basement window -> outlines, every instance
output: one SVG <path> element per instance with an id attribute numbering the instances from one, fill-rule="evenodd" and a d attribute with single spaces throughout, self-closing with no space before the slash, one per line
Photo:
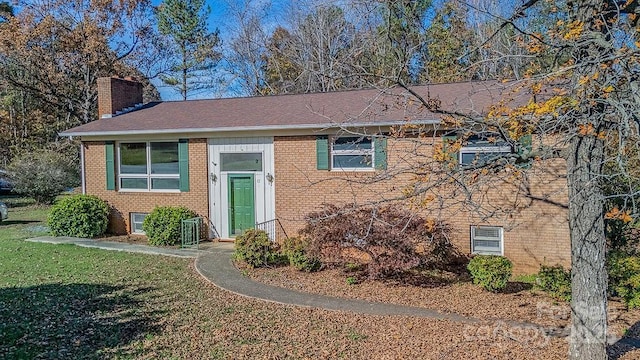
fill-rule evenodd
<path id="1" fill-rule="evenodd" d="M 142 227 L 144 219 L 149 214 L 145 213 L 130 213 L 130 223 L 131 233 L 134 234 L 140 234 L 144 235 L 145 233 Z"/>
<path id="2" fill-rule="evenodd" d="M 483 226 L 471 226 L 471 249 L 473 254 L 492 255 L 503 255 L 504 246 L 503 239 L 503 227 Z"/>

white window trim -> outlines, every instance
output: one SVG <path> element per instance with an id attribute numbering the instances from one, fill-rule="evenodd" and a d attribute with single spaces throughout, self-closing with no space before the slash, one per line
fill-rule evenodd
<path id="1" fill-rule="evenodd" d="M 143 231 L 142 228 L 142 224 L 140 221 L 140 231 L 135 231 L 134 223 L 135 224 L 139 222 L 134 222 L 134 217 L 137 215 L 142 215 L 146 216 L 149 214 L 147 213 L 133 212 L 131 213 L 130 214 L 130 230 L 132 234 L 136 234 L 145 235 L 144 229 Z"/>
<path id="2" fill-rule="evenodd" d="M 138 141 L 124 141 L 116 143 L 118 170 L 118 182 L 117 186 L 119 192 L 148 192 L 171 193 L 179 193 L 181 189 L 151 189 L 151 182 L 152 178 L 159 179 L 165 178 L 166 179 L 178 179 L 180 182 L 180 176 L 179 172 L 176 174 L 151 174 L 151 143 L 159 143 L 163 142 L 170 143 L 178 143 L 178 140 L 145 141 L 142 140 Z M 123 174 L 121 170 L 121 162 L 120 145 L 125 144 L 132 144 L 135 143 L 146 143 L 146 154 L 147 174 Z M 134 178 L 147 179 L 147 189 L 123 188 L 121 187 L 122 181 L 121 183 L 122 178 Z"/>
<path id="3" fill-rule="evenodd" d="M 469 163 L 463 163 L 463 154 L 468 154 L 491 153 L 511 153 L 511 146 L 465 146 L 460 149 L 458 153 L 458 162 L 461 166 L 472 165 Z"/>
<path id="4" fill-rule="evenodd" d="M 330 147 L 329 151 L 330 163 L 330 171 L 368 172 L 375 171 L 375 137 L 371 136 L 371 149 L 353 150 L 334 150 L 334 144 L 337 139 L 344 138 L 352 138 L 356 139 L 362 136 L 337 136 L 335 137 L 330 137 Z M 371 155 L 371 162 L 370 166 L 366 167 L 347 168 L 341 167 L 334 167 L 334 155 Z"/>
<path id="5" fill-rule="evenodd" d="M 471 246 L 471 250 L 472 254 L 489 255 L 497 255 L 504 256 L 504 231 L 503 227 L 497 226 L 480 226 L 472 225 L 470 229 Z M 499 240 L 500 246 L 499 254 L 494 253 L 496 252 L 482 251 L 475 251 L 475 239 L 480 240 L 489 240 L 493 241 L 495 240 Z M 493 238 L 485 238 L 481 237 L 479 238 L 475 236 L 475 228 L 491 228 L 499 230 L 499 239 Z"/>

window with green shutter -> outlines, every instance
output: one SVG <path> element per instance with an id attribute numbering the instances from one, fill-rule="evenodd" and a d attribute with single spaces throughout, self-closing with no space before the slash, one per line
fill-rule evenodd
<path id="1" fill-rule="evenodd" d="M 373 137 L 369 136 L 342 136 L 329 139 L 325 137 L 317 138 L 316 143 L 318 169 L 329 170 L 327 169 L 338 170 L 354 171 L 367 170 L 383 170 L 387 168 L 387 139 L 382 136 Z"/>
<path id="2" fill-rule="evenodd" d="M 458 160 L 461 165 L 476 165 L 481 166 L 503 157 L 513 151 L 509 143 L 492 141 L 486 137 L 476 136 L 471 136 L 466 142 L 464 146 L 460 148 Z"/>
<path id="3" fill-rule="evenodd" d="M 138 142 L 120 142 L 117 147 L 118 151 L 117 158 L 118 173 L 117 177 L 119 190 L 128 191 L 179 191 L 184 192 L 189 191 L 189 165 L 188 140 L 182 139 L 178 141 Z"/>

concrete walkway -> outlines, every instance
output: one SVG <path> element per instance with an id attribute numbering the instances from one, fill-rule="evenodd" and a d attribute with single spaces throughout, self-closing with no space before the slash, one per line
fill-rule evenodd
<path id="1" fill-rule="evenodd" d="M 388 315 L 420 317 L 449 320 L 467 324 L 479 323 L 483 320 L 452 313 L 442 313 L 431 309 L 359 300 L 345 299 L 301 292 L 268 285 L 254 281 L 243 275 L 232 263 L 233 243 L 205 243 L 198 249 L 186 249 L 164 248 L 119 242 L 69 237 L 59 237 L 44 236 L 29 239 L 25 241 L 58 244 L 73 244 L 78 246 L 108 250 L 178 257 L 183 258 L 195 258 L 195 267 L 199 274 L 217 287 L 243 296 L 276 303 L 337 311 L 342 311 L 374 315 Z M 535 328 L 552 337 L 564 337 L 568 335 L 565 329 L 546 329 L 530 323 L 496 319 L 509 326 L 523 328 Z M 640 348 L 640 339 L 626 337 L 621 339 L 609 338 L 609 344 L 615 344 L 631 350 Z"/>
<path id="2" fill-rule="evenodd" d="M 195 258 L 205 251 L 199 250 L 187 248 L 183 249 L 165 248 L 144 245 L 132 244 L 121 242 L 110 241 L 89 239 L 72 237 L 63 237 L 44 236 L 27 239 L 25 241 L 58 244 L 73 244 L 79 246 L 107 250 L 158 255 L 170 256 L 184 258 Z"/>
<path id="3" fill-rule="evenodd" d="M 232 263 L 233 246 L 224 244 L 215 248 L 215 250 L 204 253 L 197 258 L 195 264 L 196 270 L 205 278 L 215 285 L 225 290 L 244 296 L 277 303 L 330 310 L 341 311 L 378 315 L 395 315 L 425 317 L 437 319 L 444 319 L 467 323 L 475 323 L 481 320 L 454 314 L 446 314 L 425 308 L 407 306 L 338 298 L 300 292 L 273 286 L 254 281 L 243 275 Z"/>
<path id="4" fill-rule="evenodd" d="M 43 236 L 25 240 L 25 241 L 58 244 L 73 244 L 78 246 L 108 250 L 179 257 L 184 258 L 196 258 L 195 267 L 199 274 L 217 287 L 243 296 L 276 303 L 299 306 L 377 315 L 396 315 L 425 317 L 437 319 L 446 319 L 466 323 L 475 323 L 481 320 L 454 314 L 445 314 L 437 311 L 424 308 L 348 299 L 344 299 L 301 292 L 273 286 L 254 281 L 243 275 L 232 263 L 233 243 L 207 243 L 198 250 L 194 249 L 181 249 L 165 248 L 119 242 L 69 237 L 61 237 Z"/>

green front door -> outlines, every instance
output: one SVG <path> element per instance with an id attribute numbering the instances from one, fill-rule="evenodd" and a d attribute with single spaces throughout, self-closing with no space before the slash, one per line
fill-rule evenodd
<path id="1" fill-rule="evenodd" d="M 239 174 L 233 175 L 229 174 L 228 179 L 229 225 L 229 236 L 237 236 L 247 229 L 254 228 L 255 224 L 254 183 L 254 176 L 251 174 Z"/>

